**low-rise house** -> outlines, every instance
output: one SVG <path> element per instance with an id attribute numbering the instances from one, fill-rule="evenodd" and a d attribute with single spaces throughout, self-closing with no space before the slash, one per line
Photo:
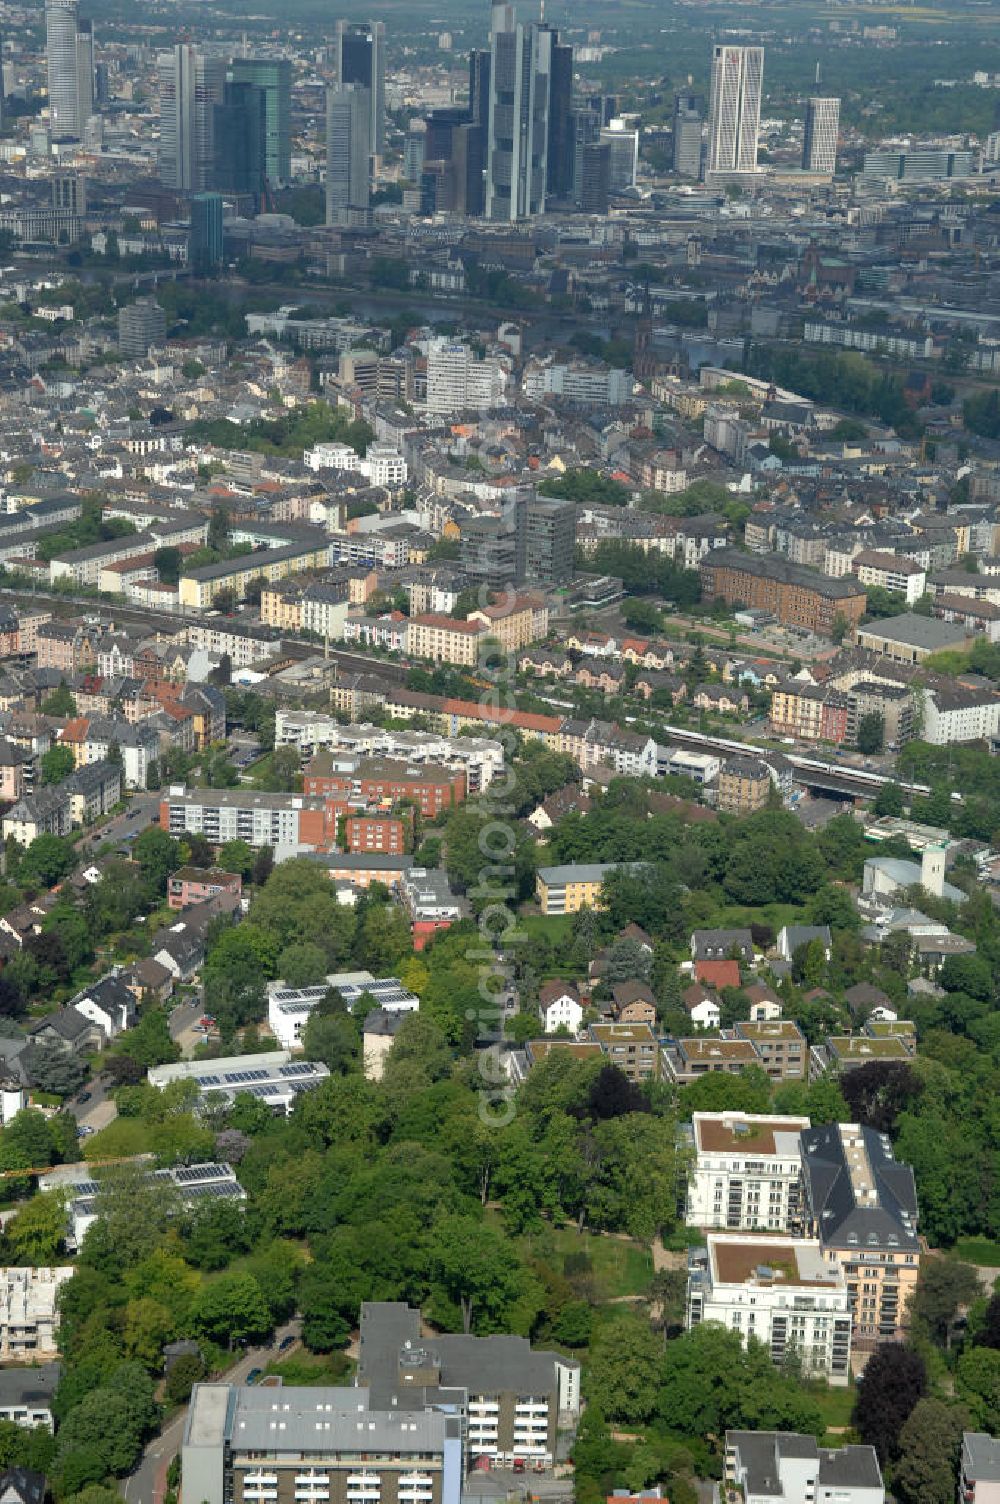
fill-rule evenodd
<path id="1" fill-rule="evenodd" d="M 827 1259 L 817 1239 L 769 1235 L 708 1233 L 705 1247 L 690 1252 L 686 1323 L 689 1330 L 704 1321 L 715 1321 L 738 1333 L 745 1344 L 750 1336 L 767 1345 L 773 1362 L 780 1367 L 790 1350 L 796 1354 L 804 1374 L 823 1376 L 831 1385 L 846 1386 L 850 1377 L 851 1319 L 847 1282 L 840 1262 Z"/>
<path id="2" fill-rule="evenodd" d="M 779 931 L 776 944 L 779 956 L 786 961 L 792 961 L 797 951 L 815 941 L 819 941 L 822 945 L 825 960 L 830 961 L 832 950 L 832 939 L 829 926 L 787 925 Z"/>
<path id="3" fill-rule="evenodd" d="M 544 1034 L 553 1034 L 560 1028 L 564 1028 L 574 1035 L 578 1033 L 582 1023 L 583 1007 L 577 990 L 573 985 L 557 981 L 550 981 L 543 984 L 539 990 L 539 1014 Z"/>
<path id="4" fill-rule="evenodd" d="M 783 1005 L 777 994 L 763 982 L 756 982 L 743 989 L 750 1001 L 749 1012 L 750 1022 L 773 1021 L 782 1017 Z"/>
<path id="5" fill-rule="evenodd" d="M 735 960 L 695 960 L 693 970 L 694 976 L 697 982 L 715 989 L 726 987 L 739 988 L 741 979 L 739 963 Z"/>
<path id="6" fill-rule="evenodd" d="M 541 803 L 527 818 L 528 822 L 538 834 L 543 834 L 551 829 L 562 819 L 571 814 L 587 814 L 591 807 L 591 800 L 578 785 L 572 784 L 556 791 Z"/>
<path id="7" fill-rule="evenodd" d="M 136 1000 L 134 994 L 119 975 L 109 974 L 93 984 L 73 998 L 70 1006 L 100 1027 L 108 1043 L 136 1023 Z"/>
<path id="8" fill-rule="evenodd" d="M 52 1398 L 60 1380 L 62 1369 L 58 1362 L 34 1364 L 31 1368 L 0 1368 L 0 1419 L 28 1429 L 43 1428 L 53 1432 Z"/>
<path id="9" fill-rule="evenodd" d="M 170 909 L 180 910 L 202 902 L 224 891 L 233 893 L 240 897 L 242 893 L 242 878 L 240 874 L 230 873 L 218 868 L 202 868 L 188 866 L 177 870 L 168 878 L 167 899 Z"/>
<path id="10" fill-rule="evenodd" d="M 174 981 L 173 975 L 169 968 L 150 957 L 145 957 L 123 968 L 119 974 L 122 981 L 132 992 L 138 1003 L 161 1003 L 167 1001 L 173 993 Z"/>
<path id="11" fill-rule="evenodd" d="M 107 1038 L 102 1026 L 74 1007 L 66 1006 L 28 1025 L 26 1032 L 34 1042 L 51 1045 L 65 1052 L 80 1056 L 97 1052 L 104 1048 Z"/>
<path id="12" fill-rule="evenodd" d="M 652 1027 L 656 1024 L 656 1007 L 655 996 L 648 984 L 639 980 L 631 980 L 614 984 L 612 988 L 612 995 L 615 1017 L 618 1022 L 646 1024 Z"/>
<path id="13" fill-rule="evenodd" d="M 736 958 L 745 963 L 753 962 L 754 950 L 752 935 L 750 929 L 700 929 L 692 932 L 691 941 L 691 958 L 696 961 Z"/>
<path id="14" fill-rule="evenodd" d="M 289 1115 L 300 1095 L 319 1086 L 331 1076 L 326 1064 L 293 1057 L 289 1050 L 280 1050 L 262 1054 L 213 1059 L 206 1061 L 188 1060 L 150 1068 L 147 1074 L 149 1084 L 162 1090 L 175 1081 L 193 1082 L 199 1091 L 196 1107 L 200 1110 L 219 1105 L 231 1107 L 241 1095 L 249 1095 L 270 1109 L 276 1116 Z"/>
<path id="15" fill-rule="evenodd" d="M 367 1013 L 363 1027 L 363 1047 L 362 1054 L 364 1075 L 368 1080 L 381 1081 L 385 1071 L 386 1059 L 390 1052 L 396 1036 L 406 1019 L 407 1013 L 379 1008 Z"/>
<path id="16" fill-rule="evenodd" d="M 683 990 L 681 1001 L 689 1015 L 693 1028 L 702 1030 L 719 1029 L 721 1022 L 721 1007 L 717 998 L 699 982 Z"/>

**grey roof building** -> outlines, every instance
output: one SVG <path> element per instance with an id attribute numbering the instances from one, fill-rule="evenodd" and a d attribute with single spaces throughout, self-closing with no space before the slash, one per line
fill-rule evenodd
<path id="1" fill-rule="evenodd" d="M 725 1481 L 730 1487 L 741 1489 L 745 1498 L 755 1504 L 796 1504 L 805 1500 L 837 1500 L 839 1504 L 884 1504 L 885 1494 L 877 1457 L 872 1447 L 854 1445 L 831 1449 L 820 1447 L 814 1437 L 782 1432 L 727 1431 L 725 1438 Z"/>
<path id="2" fill-rule="evenodd" d="M 0 1368 L 0 1419 L 28 1428 L 39 1426 L 54 1430 L 51 1403 L 61 1375 L 61 1366 L 57 1361 L 26 1368 Z"/>

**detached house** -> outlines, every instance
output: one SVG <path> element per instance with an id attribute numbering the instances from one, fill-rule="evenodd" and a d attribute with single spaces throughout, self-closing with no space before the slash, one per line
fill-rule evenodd
<path id="1" fill-rule="evenodd" d="M 539 1015 L 544 1034 L 552 1034 L 562 1026 L 574 1035 L 578 1033 L 582 1023 L 583 1007 L 575 986 L 559 981 L 551 981 L 543 984 L 539 992 Z"/>

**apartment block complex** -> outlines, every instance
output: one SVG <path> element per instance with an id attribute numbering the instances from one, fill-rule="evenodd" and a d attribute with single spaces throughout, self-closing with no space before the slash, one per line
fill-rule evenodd
<path id="1" fill-rule="evenodd" d="M 717 599 L 767 611 L 783 625 L 799 627 L 821 636 L 831 637 L 839 616 L 850 627 L 856 626 L 868 606 L 864 588 L 854 579 L 831 579 L 774 555 L 760 556 L 724 549 L 708 553 L 700 562 L 703 599 L 709 602 Z"/>
<path id="2" fill-rule="evenodd" d="M 610 1064 L 617 1066 L 633 1083 L 659 1079 L 661 1071 L 658 1041 L 651 1027 L 643 1023 L 594 1023 L 589 1026 L 589 1037 L 599 1045 Z"/>
<path id="3" fill-rule="evenodd" d="M 907 1310 L 918 1279 L 920 1250 L 917 1234 L 917 1200 L 912 1168 L 895 1160 L 889 1138 L 873 1129 L 855 1124 L 831 1124 L 804 1130 L 801 1137 L 802 1170 L 801 1225 L 806 1236 L 817 1237 L 825 1260 L 844 1269 L 857 1346 L 862 1349 L 902 1337 L 907 1324 Z"/>
<path id="4" fill-rule="evenodd" d="M 606 875 L 613 870 L 614 864 L 589 863 L 540 868 L 536 876 L 536 894 L 543 914 L 572 914 L 584 907 L 598 908 L 602 906 L 601 891 Z"/>
<path id="5" fill-rule="evenodd" d="M 497 1465 L 513 1463 L 517 1459 L 549 1466 L 555 1459 L 559 1426 L 573 1425 L 580 1409 L 580 1367 L 577 1361 L 549 1351 L 534 1351 L 525 1338 L 503 1335 L 484 1337 L 445 1335 L 422 1338 L 420 1312 L 402 1303 L 365 1302 L 361 1309 L 358 1384 L 368 1391 L 369 1405 L 388 1409 L 406 1399 L 427 1406 L 453 1404 L 465 1418 L 467 1467 L 484 1458 Z"/>
<path id="6" fill-rule="evenodd" d="M 327 836 L 324 799 L 304 796 L 253 792 L 249 789 L 215 790 L 172 787 L 160 798 L 160 827 L 176 837 L 189 832 L 202 834 L 214 845 L 241 838 L 253 847 L 268 845 L 286 855 L 322 845 Z"/>
<path id="7" fill-rule="evenodd" d="M 777 1365 L 794 1349 L 805 1373 L 825 1376 L 832 1385 L 847 1385 L 850 1371 L 851 1319 L 847 1285 L 841 1265 L 825 1257 L 818 1240 L 759 1235 L 751 1237 L 710 1232 L 704 1249 L 692 1250 L 689 1259 L 687 1322 L 689 1329 L 703 1321 L 717 1321 L 743 1338 L 754 1337 L 767 1346 Z"/>
<path id="8" fill-rule="evenodd" d="M 462 771 L 428 765 L 411 765 L 401 760 L 381 757 L 363 758 L 324 749 L 315 754 L 304 770 L 303 789 L 306 796 L 357 804 L 390 806 L 405 801 L 414 804 L 426 818 L 432 818 L 462 802 L 466 795 L 466 778 Z"/>
<path id="9" fill-rule="evenodd" d="M 697 1227 L 737 1230 L 765 1229 L 786 1232 L 798 1217 L 801 1162 L 799 1143 L 800 1133 L 811 1125 L 808 1118 L 752 1116 L 729 1112 L 693 1113 L 690 1131 L 694 1160 L 688 1186 L 687 1221 Z"/>

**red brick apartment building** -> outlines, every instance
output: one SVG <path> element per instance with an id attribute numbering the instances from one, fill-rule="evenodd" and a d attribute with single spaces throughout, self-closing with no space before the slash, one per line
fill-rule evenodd
<path id="1" fill-rule="evenodd" d="M 707 554 L 699 565 L 703 598 L 708 603 L 719 598 L 730 604 L 763 610 L 775 617 L 781 624 L 800 627 L 822 636 L 831 637 L 837 617 L 842 618 L 849 628 L 856 627 L 868 605 L 865 589 L 854 579 L 828 577 L 776 555 L 754 555 L 723 548 Z"/>
<path id="2" fill-rule="evenodd" d="M 368 758 L 355 769 L 344 771 L 337 769 L 329 751 L 320 751 L 311 760 L 303 773 L 303 792 L 308 796 L 326 797 L 340 795 L 359 803 L 391 806 L 406 800 L 412 802 L 426 818 L 432 818 L 464 801 L 466 793 L 465 769 L 409 766 L 405 761 L 387 758 Z"/>

